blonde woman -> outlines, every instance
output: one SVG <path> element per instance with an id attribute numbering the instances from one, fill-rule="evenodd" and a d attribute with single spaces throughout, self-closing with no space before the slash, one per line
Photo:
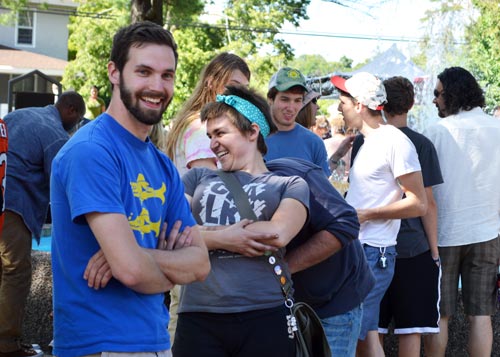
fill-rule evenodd
<path id="1" fill-rule="evenodd" d="M 215 101 L 217 94 L 221 94 L 225 89 L 225 85 L 239 85 L 248 86 L 251 74 L 248 66 L 244 60 L 235 54 L 225 52 L 216 56 L 203 70 L 199 81 L 192 95 L 183 106 L 174 120 L 167 139 L 166 153 L 174 162 L 181 175 L 193 167 L 204 167 L 215 168 L 217 161 L 214 153 L 210 151 L 205 125 L 200 122 L 200 111 L 205 104 Z"/>

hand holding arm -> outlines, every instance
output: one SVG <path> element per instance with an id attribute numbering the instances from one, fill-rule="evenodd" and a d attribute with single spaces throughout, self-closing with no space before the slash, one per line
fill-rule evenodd
<path id="1" fill-rule="evenodd" d="M 187 284 L 196 281 L 201 281 L 205 279 L 210 270 L 210 266 L 207 249 L 199 231 L 198 227 L 185 227 L 184 231 L 179 234 L 180 223 L 177 221 L 169 235 L 167 242 L 166 250 L 157 249 L 148 251 L 159 265 L 161 270 L 166 276 L 170 280 L 175 284 Z"/>
<path id="2" fill-rule="evenodd" d="M 87 221 L 101 248 L 90 260 L 84 273 L 84 277 L 88 282 L 90 287 L 97 288 L 105 286 L 112 276 L 128 287 L 135 291 L 146 294 L 160 293 L 169 290 L 174 284 L 163 274 L 159 267 L 148 252 L 138 245 L 126 217 L 122 214 L 108 213 L 94 213 L 86 214 Z"/>
<path id="3" fill-rule="evenodd" d="M 209 250 L 218 249 L 223 249 L 232 252 L 241 254 L 245 256 L 252 257 L 263 255 L 265 251 L 275 251 L 278 249 L 271 244 L 271 242 L 276 241 L 279 236 L 275 233 L 268 233 L 256 232 L 245 228 L 253 221 L 246 219 L 244 219 L 232 225 L 215 230 L 202 230 L 202 236 L 206 243 Z"/>
<path id="4" fill-rule="evenodd" d="M 267 242 L 271 245 L 277 248 L 285 247 L 298 233 L 306 221 L 307 217 L 307 208 L 300 202 L 291 198 L 284 198 L 281 202 L 278 208 L 272 217 L 270 221 L 260 221 L 249 224 L 246 229 L 256 232 L 274 232 L 278 237 L 277 239 Z"/>
<path id="5" fill-rule="evenodd" d="M 106 259 L 102 250 L 100 249 L 89 261 L 83 276 L 88 282 L 88 286 L 95 289 L 104 288 L 112 277 L 111 269 Z M 182 221 L 177 221 L 171 231 L 168 239 L 165 238 L 167 226 L 167 222 L 163 224 L 161 230 L 158 241 L 157 249 L 164 250 L 171 250 L 180 249 L 191 245 L 192 241 L 192 237 L 190 235 L 191 230 L 190 227 L 186 227 L 183 232 L 179 232 Z"/>

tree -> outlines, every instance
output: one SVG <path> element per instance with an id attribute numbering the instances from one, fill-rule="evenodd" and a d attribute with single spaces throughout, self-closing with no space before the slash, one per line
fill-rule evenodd
<path id="1" fill-rule="evenodd" d="M 472 11 L 470 0 L 451 0 L 447 1 L 435 0 L 430 0 L 439 5 L 426 12 L 426 16 L 421 21 L 426 24 L 426 34 L 420 46 L 421 50 L 421 55 L 414 58 L 416 64 L 433 74 L 439 72 L 444 68 L 451 65 L 464 65 L 466 57 L 464 35 L 466 27 L 471 21 Z"/>
<path id="2" fill-rule="evenodd" d="M 105 0 L 99 1 L 81 0 L 78 10 L 78 16 L 71 18 L 70 27 L 70 35 L 68 45 L 70 62 L 66 68 L 62 82 L 65 87 L 75 89 L 85 97 L 89 94 L 91 85 L 96 85 L 101 89 L 100 94 L 107 102 L 111 96 L 106 65 L 109 59 L 113 36 L 120 27 L 125 26 L 133 21 L 156 20 L 158 13 L 164 14 L 171 21 L 186 21 L 185 17 L 198 17 L 203 10 L 204 2 L 200 0 L 192 1 L 187 4 L 181 0 L 160 1 L 120 0 Z M 179 46 L 180 62 L 186 57 L 187 49 L 193 47 L 193 43 Z M 200 42 L 211 43 L 206 40 L 207 36 L 202 33 L 198 33 L 192 37 L 198 37 Z M 183 98 L 176 98 L 174 108 L 178 106 L 179 101 L 185 99 L 188 92 L 181 89 L 176 92 L 184 93 Z M 190 74 L 192 71 L 189 66 L 185 66 Z M 178 72 L 178 77 L 183 78 L 182 72 Z M 207 45 L 197 47 L 206 50 Z M 202 61 L 203 57 L 195 56 L 198 60 Z M 161 11 L 158 10 L 158 2 L 162 7 Z M 172 25 L 170 30 L 176 30 Z M 163 19 L 159 24 L 164 24 Z M 195 47 L 199 44 L 195 42 Z"/>
<path id="3" fill-rule="evenodd" d="M 352 71 L 352 66 L 353 60 L 346 57 L 347 56 L 342 56 L 339 61 L 329 62 L 320 55 L 302 55 L 290 62 L 290 66 L 299 69 L 305 76 L 310 77 L 317 77 L 326 75 L 330 73 L 337 72 L 347 72 Z"/>
<path id="4" fill-rule="evenodd" d="M 209 23 L 202 21 L 200 17 L 207 1 L 199 1 L 169 0 L 164 8 L 166 25 L 172 32 L 179 46 L 179 62 L 176 78 L 175 97 L 166 114 L 167 117 L 172 117 L 178 109 L 191 93 L 205 64 L 218 53 L 225 51 L 233 52 L 246 60 L 252 72 L 251 86 L 258 88 L 264 93 L 267 89 L 267 83 L 273 72 L 293 58 L 293 52 L 290 46 L 276 37 L 281 26 L 288 20 L 295 25 L 299 24 L 300 19 L 307 18 L 306 9 L 311 0 L 243 0 L 233 0 L 227 1 L 221 18 L 215 23 Z"/>
<path id="5" fill-rule="evenodd" d="M 226 3 L 222 19 L 216 24 L 208 23 L 201 20 L 201 16 L 208 0 L 166 0 L 162 1 L 154 0 L 80 0 L 78 14 L 88 14 L 89 17 L 77 16 L 71 19 L 69 44 L 70 60 L 63 77 L 63 85 L 68 88 L 73 88 L 86 96 L 92 84 L 102 88 L 109 89 L 106 67 L 112 43 L 112 37 L 118 28 L 134 21 L 150 20 L 159 22 L 172 32 L 179 48 L 179 61 L 176 76 L 175 97 L 166 114 L 167 119 L 173 117 L 181 104 L 188 98 L 198 79 L 201 69 L 220 51 L 231 51 L 246 59 L 252 71 L 252 86 L 266 90 L 268 81 L 273 72 L 293 58 L 293 51 L 289 45 L 276 37 L 286 20 L 297 26 L 301 18 L 307 18 L 306 9 L 311 0 L 231 0 Z M 109 100 L 110 90 L 102 90 L 101 93 L 105 100 Z"/>
<path id="6" fill-rule="evenodd" d="M 27 8 L 28 0 L 1 0 L 0 7 L 8 9 L 9 11 L 0 15 L 0 25 L 10 25 L 15 24 L 16 18 L 17 20 L 17 15 L 18 11 Z"/>
<path id="7" fill-rule="evenodd" d="M 144 21 L 150 21 L 162 25 L 163 23 L 163 1 L 159 0 L 131 0 L 131 22 L 134 23 Z"/>
<path id="8" fill-rule="evenodd" d="M 228 0 L 221 19 L 217 23 L 220 33 L 223 37 L 224 45 L 220 50 L 231 51 L 246 59 L 252 71 L 252 77 L 251 86 L 260 88 L 262 92 L 266 92 L 268 82 L 271 76 L 279 67 L 287 64 L 294 57 L 292 47 L 277 36 L 281 27 L 287 22 L 297 27 L 301 19 L 308 19 L 306 10 L 311 0 Z"/>
<path id="9" fill-rule="evenodd" d="M 103 0 L 99 1 L 82 1 L 78 8 L 79 15 L 71 18 L 69 27 L 70 33 L 68 42 L 69 62 L 65 70 L 62 82 L 66 88 L 71 88 L 79 92 L 83 97 L 88 97 L 91 85 L 96 85 L 100 90 L 100 95 L 107 103 L 110 98 L 110 90 L 106 64 L 109 59 L 113 36 L 118 29 L 129 22 L 130 13 L 128 0 Z"/>
<path id="10" fill-rule="evenodd" d="M 500 34 L 498 31 L 500 24 L 500 8 L 497 2 L 488 0 L 473 0 L 473 4 L 479 12 L 477 20 L 470 25 L 467 30 L 468 54 L 468 64 L 471 70 L 479 81 L 482 87 L 486 89 L 486 95 L 487 107 L 492 108 L 500 103 Z"/>

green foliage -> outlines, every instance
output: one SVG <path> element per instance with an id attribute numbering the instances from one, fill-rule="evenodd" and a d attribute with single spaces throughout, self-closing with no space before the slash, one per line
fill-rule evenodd
<path id="1" fill-rule="evenodd" d="M 346 57 L 345 56 L 341 57 L 339 61 L 329 62 L 320 55 L 302 55 L 289 63 L 291 67 L 299 69 L 305 76 L 312 77 L 323 76 L 330 73 L 337 72 L 347 72 L 352 70 L 352 66 L 353 60 Z"/>
<path id="2" fill-rule="evenodd" d="M 240 46 L 245 46 L 246 56 L 251 55 L 262 54 L 261 49 L 271 55 L 283 55 L 286 60 L 293 60 L 293 52 L 291 47 L 284 40 L 277 38 L 278 31 L 286 21 L 298 27 L 300 19 L 308 19 L 306 10 L 311 0 L 228 0 L 224 13 L 227 17 L 227 23 L 230 29 L 230 33 L 231 41 L 237 42 Z M 226 24 L 225 19 L 220 19 L 220 25 Z"/>
<path id="3" fill-rule="evenodd" d="M 202 68 L 207 63 L 217 54 L 223 51 L 235 53 L 246 60 L 252 72 L 251 85 L 265 95 L 267 91 L 267 84 L 272 74 L 282 65 L 293 58 L 291 46 L 275 36 L 286 20 L 296 25 L 301 18 L 307 18 L 306 9 L 311 0 L 280 0 L 276 1 L 266 0 L 258 0 L 230 1 L 226 4 L 222 18 L 214 25 L 203 22 L 199 17 L 197 12 L 191 12 L 191 17 L 186 14 L 176 14 L 172 11 L 167 21 L 174 30 L 174 35 L 179 45 L 180 51 L 179 65 L 176 81 L 176 94 L 174 100 L 167 113 L 168 118 L 172 117 L 184 101 L 188 98 L 196 83 Z M 178 2 L 185 6 L 184 0 L 178 0 Z M 173 5 L 171 9 L 175 10 L 177 6 Z M 196 11 L 201 9 L 195 6 Z"/>
<path id="4" fill-rule="evenodd" d="M 224 11 L 227 21 L 223 16 L 218 24 L 212 25 L 203 22 L 200 17 L 208 0 L 165 0 L 163 4 L 164 24 L 172 32 L 179 46 L 179 62 L 177 70 L 174 100 L 166 113 L 166 118 L 172 118 L 185 100 L 190 96 L 202 69 L 215 55 L 222 51 L 230 51 L 240 56 L 246 60 L 252 71 L 251 85 L 266 94 L 269 78 L 278 68 L 293 59 L 293 51 L 289 45 L 276 36 L 286 21 L 298 26 L 300 19 L 307 19 L 306 9 L 311 0 L 228 0 Z M 143 2 L 139 0 L 80 0 L 79 13 L 105 13 L 105 18 L 76 17 L 71 20 L 70 28 L 69 49 L 70 62 L 66 69 L 62 84 L 67 88 L 74 88 L 87 98 L 91 85 L 96 85 L 101 88 L 100 95 L 109 102 L 110 90 L 106 67 L 112 43 L 112 37 L 118 28 L 130 22 L 131 3 L 139 5 Z"/>
<path id="5" fill-rule="evenodd" d="M 182 28 L 172 31 L 178 45 L 179 59 L 176 75 L 175 86 L 175 96 L 165 115 L 168 119 L 172 118 L 192 92 L 197 82 L 202 69 L 217 53 L 216 49 L 222 47 L 222 40 L 219 32 L 210 29 L 194 28 Z"/>
<path id="6" fill-rule="evenodd" d="M 9 11 L 0 15 L 0 25 L 5 25 L 10 26 L 15 25 L 18 11 L 23 9 L 27 7 L 28 0 L 1 0 L 0 6 L 9 10 Z"/>
<path id="7" fill-rule="evenodd" d="M 165 23 L 170 30 L 172 30 L 171 25 L 176 23 L 190 21 L 195 21 L 200 15 L 203 11 L 205 6 L 205 0 L 192 0 L 188 1 L 184 0 L 168 0 L 164 2 Z"/>
<path id="8" fill-rule="evenodd" d="M 447 1 L 435 0 L 430 1 L 439 5 L 427 11 L 425 16 L 421 21 L 426 24 L 427 32 L 423 40 L 420 44 L 421 54 L 414 58 L 415 63 L 421 67 L 426 69 L 428 73 L 440 72 L 444 68 L 454 65 L 464 65 L 465 58 L 467 55 L 464 51 L 464 46 L 463 35 L 466 27 L 470 20 L 469 4 L 471 0 L 449 0 Z"/>
<path id="9" fill-rule="evenodd" d="M 486 99 L 488 108 L 492 108 L 500 103 L 500 33 L 498 30 L 500 26 L 500 7 L 496 1 L 486 0 L 473 0 L 474 5 L 480 14 L 476 21 L 469 26 L 467 30 L 468 54 L 468 66 L 478 79 L 482 86 L 486 91 Z"/>
<path id="10" fill-rule="evenodd" d="M 295 68 L 301 71 L 305 76 L 312 77 L 321 76 L 335 71 L 333 65 L 327 61 L 324 57 L 318 54 L 319 55 L 302 55 L 289 63 L 290 67 Z"/>
<path id="11" fill-rule="evenodd" d="M 84 98 L 88 98 L 91 86 L 95 85 L 100 88 L 100 96 L 108 103 L 111 95 L 109 81 L 107 75 L 107 64 L 110 54 L 113 36 L 118 29 L 128 23 L 130 14 L 127 0 L 112 0 L 90 1 L 82 0 L 78 8 L 79 16 L 71 17 L 69 26 L 70 34 L 68 42 L 69 53 L 72 57 L 65 70 L 62 82 L 66 89 L 72 88 L 80 93 Z M 93 16 L 83 16 L 89 13 Z"/>

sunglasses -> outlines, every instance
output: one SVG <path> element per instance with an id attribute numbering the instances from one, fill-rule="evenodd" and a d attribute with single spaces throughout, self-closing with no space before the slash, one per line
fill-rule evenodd
<path id="1" fill-rule="evenodd" d="M 438 97 L 444 93 L 444 90 L 440 91 L 439 92 L 436 88 L 433 93 L 435 98 L 440 98 Z"/>

